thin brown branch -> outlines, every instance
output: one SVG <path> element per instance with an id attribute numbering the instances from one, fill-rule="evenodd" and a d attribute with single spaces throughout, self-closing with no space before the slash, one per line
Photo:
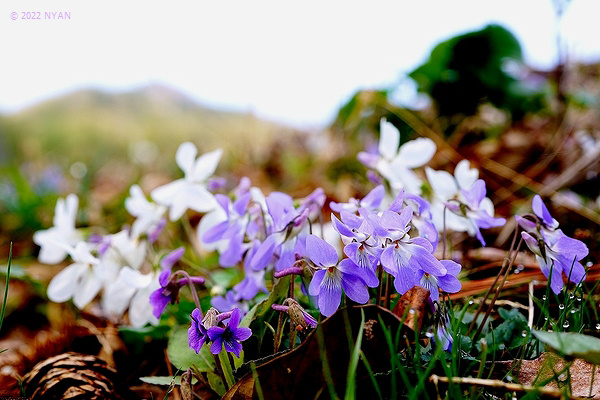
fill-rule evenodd
<path id="1" fill-rule="evenodd" d="M 585 398 L 571 396 L 562 391 L 552 388 L 524 385 L 513 383 L 509 383 L 498 380 L 462 377 L 443 377 L 436 375 L 432 375 L 429 379 L 437 388 L 438 382 L 447 383 L 463 384 L 467 385 L 492 388 L 503 389 L 507 391 L 530 392 L 538 393 L 538 394 L 555 398 L 566 399 L 583 399 Z"/>

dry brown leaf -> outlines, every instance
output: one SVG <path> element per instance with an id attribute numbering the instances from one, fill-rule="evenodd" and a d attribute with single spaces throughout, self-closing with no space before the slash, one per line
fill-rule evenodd
<path id="1" fill-rule="evenodd" d="M 394 314 L 404 321 L 405 325 L 414 330 L 421 331 L 423 319 L 426 313 L 429 295 L 430 295 L 430 291 L 419 286 L 415 286 L 405 293 L 401 297 L 393 310 Z"/>
<path id="2" fill-rule="evenodd" d="M 568 384 L 566 370 L 563 374 L 557 375 L 567 366 L 567 362 L 559 356 L 552 353 L 544 353 L 535 360 L 523 360 L 520 365 L 517 374 L 517 378 L 519 382 L 525 385 L 533 385 L 558 375 L 557 379 L 552 380 L 546 387 L 555 388 L 562 388 Z M 571 394 L 576 397 L 587 397 L 596 399 L 600 399 L 600 371 L 592 364 L 580 359 L 575 359 L 569 368 L 570 382 L 572 390 Z"/>

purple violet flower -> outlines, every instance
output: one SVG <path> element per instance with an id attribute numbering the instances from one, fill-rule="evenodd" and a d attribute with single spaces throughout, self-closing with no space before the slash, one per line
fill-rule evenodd
<path id="1" fill-rule="evenodd" d="M 559 224 L 550 214 L 539 195 L 535 195 L 531 206 L 534 212 L 539 219 L 537 223 L 516 215 L 517 223 L 527 232 L 521 232 L 522 237 L 529 248 L 534 254 L 542 272 L 550 281 L 550 286 L 554 293 L 558 294 L 563 288 L 563 272 L 571 282 L 578 283 L 585 279 L 586 273 L 580 261 L 587 256 L 589 251 L 586 245 L 579 240 L 568 237 L 558 228 Z"/>
<path id="2" fill-rule="evenodd" d="M 182 246 L 170 252 L 161 259 L 160 264 L 160 265 L 163 270 L 168 269 L 170 270 L 174 264 L 180 260 L 183 255 L 186 249 Z"/>
<path id="3" fill-rule="evenodd" d="M 506 222 L 506 218 L 493 218 L 493 204 L 486 196 L 486 190 L 485 183 L 482 179 L 478 179 L 469 190 L 460 190 L 465 199 L 465 203 L 458 204 L 454 202 L 450 202 L 446 203 L 446 207 L 454 213 L 467 219 L 471 226 L 469 233 L 472 237 L 473 233 L 484 247 L 487 245 L 480 231 L 480 228 L 487 229 L 494 227 L 504 226 Z"/>
<path id="4" fill-rule="evenodd" d="M 189 279 L 186 277 L 175 280 L 175 274 L 171 275 L 170 269 L 164 269 L 159 276 L 159 281 L 160 287 L 151 293 L 149 297 L 149 301 L 153 308 L 153 314 L 156 318 L 160 318 L 164 310 L 169 302 L 175 304 L 178 300 L 179 291 L 182 287 L 190 282 L 194 284 L 200 284 L 204 283 L 204 278 L 199 276 L 190 277 Z"/>
<path id="5" fill-rule="evenodd" d="M 158 238 L 162 232 L 166 225 L 167 220 L 163 217 L 158 221 L 157 225 L 148 232 L 148 240 L 150 244 L 152 244 L 158 240 Z"/>
<path id="6" fill-rule="evenodd" d="M 166 268 L 159 276 L 159 283 L 161 287 L 152 292 L 149 297 L 149 301 L 153 308 L 153 314 L 156 318 L 160 318 L 164 310 L 169 302 L 175 302 L 178 296 L 179 286 L 175 285 L 169 285 L 171 271 Z"/>
<path id="7" fill-rule="evenodd" d="M 445 268 L 447 272 L 443 275 L 436 275 L 427 273 L 421 270 L 417 271 L 417 279 L 419 286 L 426 288 L 430 291 L 430 299 L 433 301 L 439 301 L 439 289 L 440 289 L 448 293 L 455 293 L 459 292 L 462 286 L 460 282 L 457 278 L 457 276 L 461 269 L 461 265 L 451 260 L 440 260 L 441 263 Z"/>
<path id="8" fill-rule="evenodd" d="M 205 233 L 202 239 L 207 243 L 212 243 L 224 239 L 229 240 L 229 244 L 224 252 L 220 254 L 219 262 L 221 266 L 230 267 L 239 263 L 248 247 L 244 245 L 244 235 L 249 220 L 246 214 L 251 197 L 251 192 L 246 192 L 239 197 L 233 204 L 227 195 L 217 194 L 214 196 L 218 203 L 225 212 L 227 219 L 224 221 L 214 226 Z"/>
<path id="9" fill-rule="evenodd" d="M 440 319 L 437 325 L 437 330 L 434 335 L 433 339 L 436 345 L 437 346 L 441 346 L 444 351 L 451 352 L 452 350 L 453 338 L 449 332 L 448 326 L 450 326 L 449 317 L 444 317 Z"/>
<path id="10" fill-rule="evenodd" d="M 212 306 L 221 312 L 225 312 L 230 311 L 236 308 L 241 310 L 245 314 L 248 309 L 248 305 L 244 302 L 240 293 L 239 293 L 234 289 L 229 291 L 223 296 L 216 296 L 212 297 L 211 302 L 211 306 Z"/>
<path id="11" fill-rule="evenodd" d="M 188 346 L 198 354 L 203 345 L 210 340 L 208 336 L 207 331 L 202 321 L 202 315 L 200 310 L 197 308 L 192 311 L 191 318 L 192 320 L 190 328 L 188 330 Z"/>
<path id="12" fill-rule="evenodd" d="M 322 314 L 328 317 L 332 315 L 338 308 L 341 301 L 342 289 L 350 299 L 358 303 L 365 304 L 369 299 L 369 294 L 364 281 L 356 275 L 358 268 L 350 259 L 345 259 L 339 262 L 337 253 L 334 247 L 322 239 L 314 235 L 309 235 L 306 239 L 306 250 L 308 257 L 319 269 L 314 275 L 309 286 L 309 294 L 313 296 L 318 296 L 318 305 Z"/>
<path id="13" fill-rule="evenodd" d="M 234 353 L 239 358 L 242 349 L 242 345 L 240 342 L 244 341 L 252 335 L 251 329 L 246 327 L 240 327 L 241 314 L 240 310 L 236 308 L 232 313 L 227 326 L 223 328 L 216 326 L 210 327 L 207 332 L 210 339 L 213 342 L 210 349 L 212 354 L 219 354 L 222 350 L 224 344 L 226 351 Z"/>
<path id="14" fill-rule="evenodd" d="M 362 200 L 358 200 L 354 198 L 351 198 L 348 203 L 342 203 L 330 202 L 330 208 L 334 211 L 339 213 L 343 211 L 356 212 L 360 208 L 365 208 L 371 211 L 375 211 L 378 210 L 384 197 L 385 193 L 385 189 L 383 185 L 379 185 L 371 190 Z"/>
<path id="15" fill-rule="evenodd" d="M 276 257 L 275 267 L 276 271 L 289 267 L 294 263 L 299 244 L 299 235 L 304 235 L 310 219 L 321 207 L 325 197 L 320 188 L 312 192 L 298 208 L 294 208 L 294 202 L 291 197 L 283 193 L 273 192 L 265 199 L 268 209 L 268 213 L 272 221 L 267 237 L 256 249 L 251 258 L 250 265 L 255 270 L 265 269 Z"/>
<path id="16" fill-rule="evenodd" d="M 526 232 L 522 232 L 522 237 L 529 248 L 534 254 L 542 272 L 550 281 L 551 288 L 555 294 L 559 293 L 563 287 L 563 281 L 562 277 L 563 273 L 574 283 L 580 283 L 586 276 L 585 269 L 579 261 L 588 255 L 588 247 L 581 241 L 566 236 L 559 228 L 557 235 L 549 235 L 542 231 L 535 237 Z M 550 271 L 553 275 L 549 278 Z"/>
<path id="17" fill-rule="evenodd" d="M 395 277 L 394 285 L 399 294 L 403 294 L 413 287 L 419 285 L 420 271 L 435 276 L 443 276 L 447 274 L 445 266 L 433 256 L 433 246 L 428 240 L 419 237 L 411 238 L 408 233 L 410 229 L 409 224 L 412 217 L 412 211 L 411 207 L 405 207 L 400 214 L 387 210 L 383 212 L 380 218 L 381 227 L 388 231 L 388 241 L 381 255 L 381 264 L 384 269 Z"/>

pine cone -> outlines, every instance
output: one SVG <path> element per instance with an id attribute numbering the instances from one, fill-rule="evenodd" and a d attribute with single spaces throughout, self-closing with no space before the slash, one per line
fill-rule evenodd
<path id="1" fill-rule="evenodd" d="M 94 356 L 68 352 L 48 359 L 39 363 L 25 376 L 23 381 L 26 395 L 33 400 L 38 399 L 116 399 L 122 399 L 116 392 L 115 387 L 117 375 L 116 371 L 110 367 L 102 360 Z"/>

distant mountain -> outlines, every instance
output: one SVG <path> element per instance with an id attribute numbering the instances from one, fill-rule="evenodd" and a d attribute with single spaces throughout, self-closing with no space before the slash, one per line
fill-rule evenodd
<path id="1" fill-rule="evenodd" d="M 170 165 L 174 164 L 173 157 L 179 143 L 189 140 L 195 143 L 202 152 L 222 146 L 234 158 L 263 156 L 270 143 L 277 138 L 292 133 L 292 129 L 257 118 L 251 114 L 215 110 L 202 106 L 175 89 L 161 85 L 150 85 L 133 91 L 122 93 L 107 92 L 94 89 L 80 90 L 36 105 L 20 112 L 0 117 L 0 162 L 19 160 L 49 159 L 53 162 L 65 165 L 78 161 L 100 166 L 108 159 L 126 159 L 135 153 L 136 143 L 159 151 L 156 167 L 164 166 L 163 159 Z"/>

